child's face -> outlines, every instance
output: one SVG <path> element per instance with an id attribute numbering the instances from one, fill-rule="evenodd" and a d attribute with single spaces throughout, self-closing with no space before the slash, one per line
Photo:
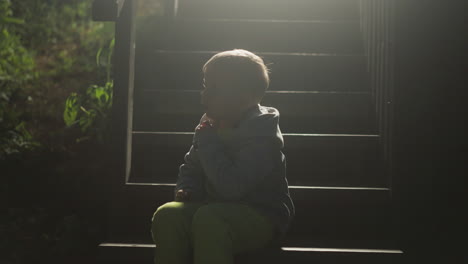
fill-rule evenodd
<path id="1" fill-rule="evenodd" d="M 204 88 L 201 94 L 201 102 L 205 108 L 207 116 L 215 120 L 228 120 L 235 121 L 243 111 L 245 109 L 252 104 L 250 103 L 249 97 L 239 91 L 238 87 L 234 87 L 236 82 L 232 80 L 228 74 L 218 74 L 215 76 L 211 76 L 205 73 L 204 84 Z"/>

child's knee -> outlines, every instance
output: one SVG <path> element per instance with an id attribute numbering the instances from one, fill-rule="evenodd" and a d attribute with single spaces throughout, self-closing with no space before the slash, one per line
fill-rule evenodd
<path id="1" fill-rule="evenodd" d="M 217 236 L 225 234 L 228 232 L 228 228 L 227 223 L 223 220 L 222 216 L 218 213 L 215 207 L 210 205 L 206 205 L 199 208 L 194 215 L 192 221 L 192 226 L 191 226 L 194 236 L 198 236 L 196 235 L 199 234 L 204 237 L 209 236 Z"/>
<path id="2" fill-rule="evenodd" d="M 152 219 L 152 229 L 154 229 L 156 225 L 161 225 L 159 224 L 166 225 L 172 223 L 178 218 L 183 216 L 181 207 L 179 202 L 169 202 L 159 207 L 158 208 L 154 213 Z"/>

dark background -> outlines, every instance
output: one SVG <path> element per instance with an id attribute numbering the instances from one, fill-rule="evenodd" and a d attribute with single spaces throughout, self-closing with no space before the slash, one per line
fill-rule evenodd
<path id="1" fill-rule="evenodd" d="M 394 135 L 394 159 L 393 178 L 394 196 L 397 200 L 396 211 L 400 218 L 401 241 L 403 248 L 407 248 L 408 261 L 423 261 L 434 262 L 467 259 L 463 252 L 466 229 L 466 187 L 467 165 L 467 104 L 466 100 L 467 76 L 467 44 L 466 1 L 397 1 L 396 33 L 395 98 Z"/>

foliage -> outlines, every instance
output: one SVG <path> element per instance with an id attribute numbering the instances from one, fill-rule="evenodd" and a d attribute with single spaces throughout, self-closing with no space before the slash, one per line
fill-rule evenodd
<path id="1" fill-rule="evenodd" d="M 0 174 L 4 181 L 0 188 L 0 203 L 5 209 L 0 220 L 0 263 L 13 264 L 32 263 L 71 263 L 57 258 L 66 255 L 78 263 L 89 263 L 89 261 L 78 261 L 84 249 L 94 247 L 103 230 L 102 225 L 104 202 L 102 186 L 107 184 L 105 176 L 113 174 L 108 171 L 113 166 L 106 144 L 93 144 L 97 141 L 105 142 L 108 129 L 113 87 L 111 72 L 113 44 L 113 23 L 93 22 L 90 17 L 92 0 L 0 0 Z M 146 0 L 153 4 L 160 0 Z"/>
<path id="2" fill-rule="evenodd" d="M 15 153 L 19 153 L 22 151 L 34 149 L 34 148 L 39 146 L 39 143 L 34 140 L 29 132 L 25 127 L 25 123 L 23 122 L 18 123 L 13 129 L 5 129 L 5 131 L 1 131 L 0 146 L 0 159 L 4 159 L 7 155 L 11 155 Z M 15 114 L 13 111 L 8 114 Z M 13 124 L 11 123 L 15 123 L 11 121 L 7 123 Z M 14 118 L 15 122 L 18 118 Z"/>
<path id="3" fill-rule="evenodd" d="M 27 46 L 30 48 L 37 48 L 42 52 L 47 52 L 52 44 L 60 46 L 61 43 L 69 43 L 89 45 L 91 49 L 101 46 L 106 40 L 112 32 L 109 28 L 106 29 L 107 33 L 103 31 L 103 23 L 92 22 L 90 18 L 92 0 L 21 0 L 14 3 L 13 7 L 18 17 L 20 17 L 26 22 L 27 26 L 17 27 L 17 32 L 23 36 L 28 36 L 28 42 Z"/>
<path id="4" fill-rule="evenodd" d="M 96 55 L 96 64 L 99 65 L 104 66 L 106 69 L 106 81 L 110 83 L 111 77 L 112 64 L 111 62 L 114 50 L 115 44 L 115 38 L 113 38 L 110 42 L 108 47 L 109 48 L 105 49 L 102 47 L 99 49 Z M 102 59 L 104 56 L 105 60 Z"/>
<path id="5" fill-rule="evenodd" d="M 55 263 L 49 260 L 78 254 L 72 257 L 77 260 L 83 249 L 93 246 L 99 231 L 95 228 L 100 218 L 98 214 L 90 214 L 91 209 L 86 209 L 86 205 L 104 208 L 98 202 L 97 191 L 92 189 L 103 184 L 95 184 L 105 173 L 106 151 L 90 144 L 80 148 L 67 144 L 66 131 L 62 113 L 67 97 L 72 93 L 89 99 L 80 102 L 87 111 L 95 109 L 96 115 L 104 120 L 108 117 L 100 114 L 111 107 L 111 99 L 110 64 L 107 49 L 100 49 L 113 38 L 113 23 L 92 22 L 90 18 L 92 0 L 0 0 L 0 173 L 4 182 L 0 187 L 0 201 L 4 202 L 4 213 L 0 219 L 0 263 Z M 108 84 L 103 87 L 89 85 L 103 82 Z M 96 65 L 96 53 L 99 49 L 100 56 Z M 93 124 L 88 129 L 101 130 Z M 70 263 L 64 260 L 56 263 Z M 89 199 L 84 202 L 78 199 Z"/>
<path id="6" fill-rule="evenodd" d="M 0 84 L 2 88 L 2 92 L 8 96 L 9 96 L 25 82 L 36 77 L 33 71 L 35 66 L 34 61 L 31 55 L 23 46 L 18 36 L 10 33 L 7 23 L 0 27 Z"/>
<path id="7" fill-rule="evenodd" d="M 22 110 L 18 109 L 16 102 L 24 100 L 20 93 L 22 88 L 27 82 L 35 79 L 38 75 L 34 72 L 35 64 L 32 55 L 22 44 L 19 36 L 11 33 L 14 26 L 24 24 L 24 20 L 13 17 L 10 0 L 2 0 L 0 3 L 0 97 L 0 159 L 2 159 L 7 155 L 34 148 L 39 145 L 32 137 L 26 126 L 25 122 L 21 120 L 22 116 Z"/>
<path id="8" fill-rule="evenodd" d="M 84 136 L 77 139 L 78 143 L 83 140 L 95 139 L 100 143 L 104 143 L 108 137 L 108 133 L 110 129 L 110 120 L 109 116 L 112 105 L 113 86 L 113 82 L 111 79 L 111 60 L 113 53 L 115 41 L 113 38 L 106 50 L 100 48 L 96 56 L 97 65 L 101 64 L 101 58 L 103 54 L 107 54 L 107 57 L 105 61 L 107 81 L 104 86 L 92 85 L 88 87 L 86 94 L 81 96 L 76 93 L 72 93 L 66 100 L 63 116 L 64 121 L 67 127 L 79 126 Z"/>
<path id="9" fill-rule="evenodd" d="M 94 85 L 89 86 L 85 96 L 80 96 L 74 92 L 66 99 L 65 108 L 63 116 L 65 124 L 69 127 L 76 125 L 80 127 L 84 137 L 77 138 L 77 142 L 84 140 L 92 139 L 96 138 L 99 143 L 105 143 L 109 130 L 109 115 L 112 104 L 112 98 L 113 82 L 111 81 L 102 86 Z"/>
<path id="10" fill-rule="evenodd" d="M 113 23 L 91 22 L 91 0 L 24 0 L 18 1 L 0 0 L 0 160 L 11 154 L 34 149 L 37 145 L 50 149 L 68 148 L 67 137 L 62 114 L 64 105 L 68 96 L 73 92 L 81 97 L 91 93 L 89 84 L 107 82 L 110 78 L 109 61 L 102 60 L 96 65 L 96 51 L 101 49 L 113 37 Z M 102 51 L 100 56 L 106 56 L 106 52 Z"/>

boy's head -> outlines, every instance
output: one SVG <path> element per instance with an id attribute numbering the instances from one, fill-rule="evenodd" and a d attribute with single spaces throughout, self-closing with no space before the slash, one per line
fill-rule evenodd
<path id="1" fill-rule="evenodd" d="M 259 103 L 263 97 L 269 85 L 269 80 L 268 69 L 260 57 L 248 51 L 240 49 L 236 49 L 222 52 L 216 54 L 207 61 L 203 67 L 204 79 L 204 89 L 202 93 L 201 103 L 205 106 L 207 115 L 214 119 L 236 119 L 243 111 L 251 106 Z"/>

